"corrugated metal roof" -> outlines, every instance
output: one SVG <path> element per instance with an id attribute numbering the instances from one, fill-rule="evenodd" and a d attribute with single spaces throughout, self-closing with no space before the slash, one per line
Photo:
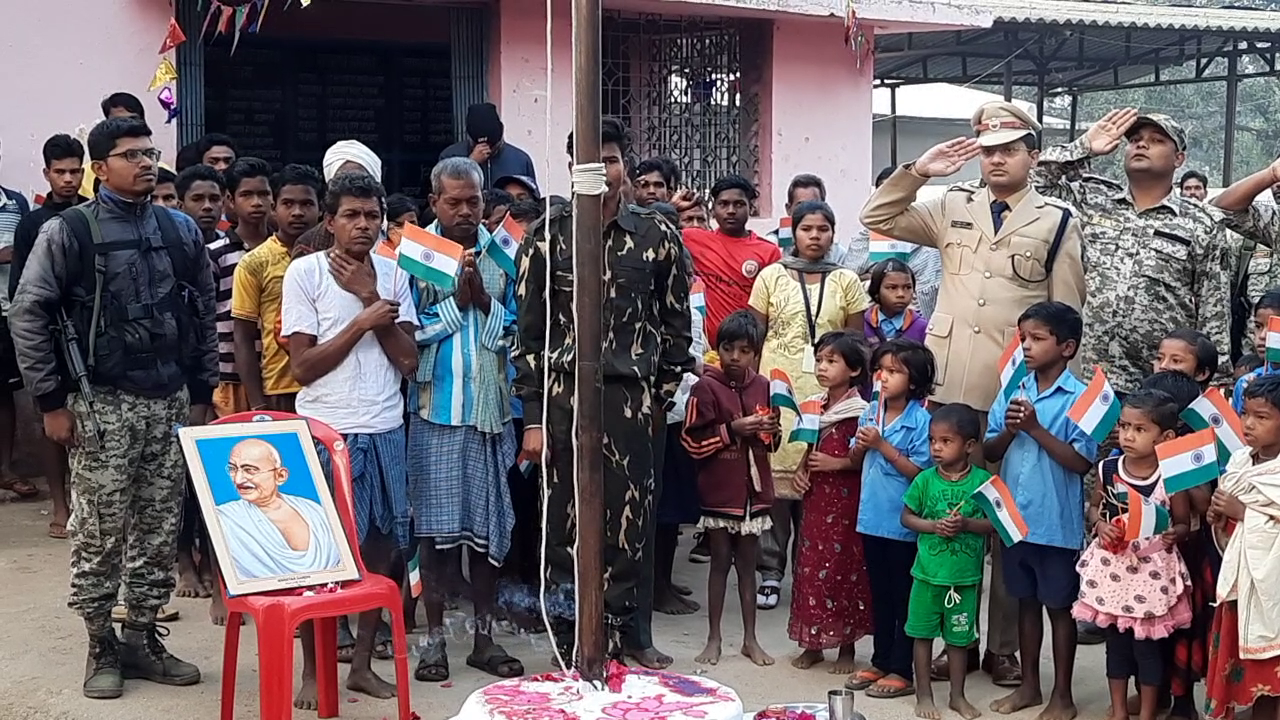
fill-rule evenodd
<path id="1" fill-rule="evenodd" d="M 997 21 L 1104 27 L 1259 33 L 1280 33 L 1280 12 L 1270 10 L 1198 7 L 1076 0 L 983 0 L 982 5 L 991 12 Z"/>

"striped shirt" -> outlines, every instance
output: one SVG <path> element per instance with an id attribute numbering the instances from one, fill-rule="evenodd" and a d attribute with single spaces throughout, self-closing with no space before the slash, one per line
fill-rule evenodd
<path id="1" fill-rule="evenodd" d="M 234 321 L 231 315 L 232 288 L 235 269 L 240 260 L 246 253 L 243 243 L 234 233 L 228 233 L 218 230 L 216 239 L 206 246 L 216 274 L 216 322 L 218 337 L 219 371 L 220 382 L 240 384 L 240 379 L 235 367 L 233 327 Z"/>
<path id="2" fill-rule="evenodd" d="M 0 187 L 0 247 L 10 247 L 14 245 L 15 235 L 22 218 L 29 212 L 29 207 L 21 197 L 11 191 Z M 8 293 L 10 264 L 2 264 L 0 268 L 0 312 L 7 316 L 10 298 Z"/>

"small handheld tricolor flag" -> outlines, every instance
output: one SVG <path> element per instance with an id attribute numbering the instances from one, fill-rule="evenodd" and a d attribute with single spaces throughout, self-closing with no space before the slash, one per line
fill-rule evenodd
<path id="1" fill-rule="evenodd" d="M 695 279 L 690 286 L 689 295 L 691 308 L 695 310 L 704 318 L 706 317 L 708 312 L 705 293 L 705 284 L 699 279 Z"/>
<path id="2" fill-rule="evenodd" d="M 871 422 L 875 427 L 883 429 L 885 413 L 880 374 L 877 372 L 874 379 L 873 386 L 870 398 L 870 404 L 875 406 L 875 413 L 872 418 Z"/>
<path id="3" fill-rule="evenodd" d="M 777 243 L 780 249 L 787 250 L 794 246 L 794 238 L 792 225 L 792 221 L 790 217 L 784 217 L 780 219 L 778 231 L 777 232 Z"/>
<path id="4" fill-rule="evenodd" d="M 1265 360 L 1268 368 L 1273 368 L 1280 365 L 1280 315 L 1273 315 L 1268 320 L 1267 327 L 1265 353 Z"/>
<path id="5" fill-rule="evenodd" d="M 1191 427 L 1196 430 L 1210 429 L 1214 432 L 1217 443 L 1217 457 L 1220 466 L 1225 466 L 1226 462 L 1234 452 L 1244 447 L 1243 431 L 1240 419 L 1231 406 L 1228 400 L 1218 391 L 1211 389 L 1182 411 L 1181 418 Z"/>
<path id="6" fill-rule="evenodd" d="M 416 552 L 409 561 L 407 567 L 408 581 L 412 598 L 416 598 L 422 595 L 422 587 L 420 569 L 419 552 Z"/>
<path id="7" fill-rule="evenodd" d="M 1219 476 L 1219 470 L 1216 451 L 1217 440 L 1213 430 L 1205 429 L 1158 444 L 1155 449 L 1165 490 L 1169 495 L 1210 482 Z M 1130 493 L 1131 498 L 1136 493 Z"/>
<path id="8" fill-rule="evenodd" d="M 772 406 L 791 409 L 793 412 L 800 413 L 800 407 L 795 396 L 793 386 L 789 377 L 783 370 L 775 368 L 770 371 L 770 401 Z"/>
<path id="9" fill-rule="evenodd" d="M 1068 411 L 1068 417 L 1072 420 L 1087 434 L 1099 443 L 1104 441 L 1119 420 L 1121 406 L 1101 369 L 1096 367 L 1094 376 L 1087 388 Z"/>
<path id="10" fill-rule="evenodd" d="M 809 444 L 816 444 L 819 437 L 819 421 L 822 411 L 822 402 L 818 400 L 807 400 L 799 404 L 799 414 L 795 425 L 789 437 L 788 442 L 801 442 Z"/>
<path id="11" fill-rule="evenodd" d="M 508 214 L 502 224 L 493 232 L 491 241 L 485 251 L 513 280 L 517 273 L 517 265 L 516 260 L 520 245 L 520 241 L 524 232 L 520 225 Z"/>
<path id="12" fill-rule="evenodd" d="M 1136 499 L 1129 504 L 1125 527 L 1124 540 L 1127 542 L 1157 536 L 1168 530 L 1171 524 L 1169 512 L 1162 506 L 1137 492 L 1130 492 L 1129 497 Z"/>
<path id="13" fill-rule="evenodd" d="M 869 238 L 870 262 L 874 264 L 889 259 L 898 259 L 904 261 L 908 259 L 915 246 L 911 243 L 894 239 L 876 232 L 871 232 Z"/>
<path id="14" fill-rule="evenodd" d="M 1000 391 L 1006 401 L 1011 400 L 1018 391 L 1028 374 L 1028 369 L 1026 363 L 1020 335 L 1016 333 L 1002 353 L 1000 360 Z"/>
<path id="15" fill-rule="evenodd" d="M 453 288 L 465 251 L 462 246 L 447 239 L 411 224 L 405 224 L 398 252 L 397 262 L 400 267 L 415 277 L 429 283 L 448 289 Z"/>
<path id="16" fill-rule="evenodd" d="M 974 491 L 972 498 L 990 521 L 1006 546 L 1011 546 L 1025 539 L 1029 532 L 1029 528 L 1015 504 L 1010 490 L 999 476 L 994 476 Z"/>

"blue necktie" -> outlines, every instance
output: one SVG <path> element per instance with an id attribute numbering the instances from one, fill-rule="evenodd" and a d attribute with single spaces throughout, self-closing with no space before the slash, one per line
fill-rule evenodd
<path id="1" fill-rule="evenodd" d="M 1005 201 L 1001 200 L 997 200 L 992 202 L 990 206 L 994 229 L 997 233 L 1001 230 L 1003 223 L 1003 214 L 1010 209 L 1010 205 Z"/>

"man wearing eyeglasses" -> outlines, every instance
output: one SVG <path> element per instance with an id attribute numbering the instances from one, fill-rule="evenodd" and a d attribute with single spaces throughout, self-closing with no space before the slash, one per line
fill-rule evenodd
<path id="1" fill-rule="evenodd" d="M 1080 224 L 1069 207 L 1041 195 L 1027 183 L 1039 156 L 1037 134 L 1042 126 L 1014 103 L 994 102 L 981 105 L 971 119 L 975 137 L 956 139 L 934 146 L 917 160 L 898 169 L 872 194 L 861 215 L 867 229 L 939 249 L 943 268 L 936 309 L 927 322 L 926 343 L 936 357 L 939 382 L 932 400 L 939 404 L 962 402 L 982 412 L 984 426 L 1000 386 L 1000 358 L 1005 347 L 1017 336 L 1019 315 L 1034 303 L 1056 299 L 1080 310 L 1086 300 Z M 981 666 L 1000 687 L 1021 684 L 1017 603 L 1010 598 L 1003 582 L 1002 549 L 994 542 L 986 653 L 980 658 L 975 646 L 968 655 L 969 671 Z M 955 184 L 935 200 L 916 201 L 917 192 L 931 179 L 950 176 L 975 157 L 980 159 L 982 183 Z M 946 679 L 949 668 L 944 654 L 933 663 L 932 676 Z M 973 461 L 984 466 L 980 445 Z"/>
<path id="2" fill-rule="evenodd" d="M 198 227 L 187 215 L 151 203 L 160 153 L 152 143 L 150 130 L 142 119 L 121 117 L 103 120 L 87 136 L 92 172 L 102 183 L 95 199 L 67 210 L 42 225 L 11 304 L 10 325 L 23 380 L 43 412 L 46 435 L 71 449 L 72 518 L 69 530 L 72 543 L 70 607 L 83 617 L 90 641 L 83 692 L 89 698 L 119 698 L 125 676 L 174 686 L 199 683 L 200 670 L 167 652 L 155 625 L 157 611 L 169 600 L 175 584 L 172 572 L 185 483 L 183 458 L 175 428 L 204 420 L 218 379 L 213 270 Z M 63 309 L 77 332 L 93 392 L 92 409 L 102 432 L 87 424 L 88 398 L 68 393 L 76 384 L 68 374 L 55 336 Z M 110 617 L 122 579 L 127 613 L 118 641 Z"/>

